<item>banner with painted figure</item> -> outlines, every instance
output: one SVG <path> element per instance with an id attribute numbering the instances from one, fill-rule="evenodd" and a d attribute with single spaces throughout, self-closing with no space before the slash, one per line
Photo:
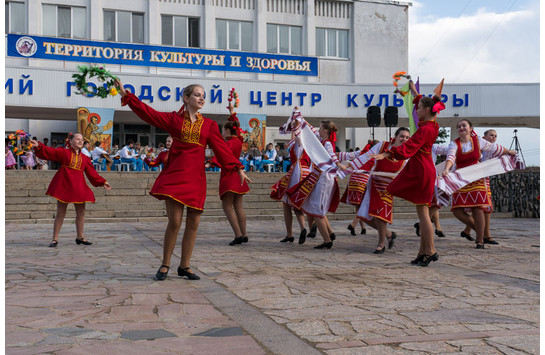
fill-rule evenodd
<path id="1" fill-rule="evenodd" d="M 266 114 L 249 114 L 237 113 L 237 117 L 241 125 L 241 129 L 248 133 L 243 133 L 243 152 L 248 152 L 254 143 L 256 147 L 261 151 L 265 148 L 266 142 L 265 143 L 266 123 Z"/>
<path id="2" fill-rule="evenodd" d="M 113 135 L 113 121 L 115 110 L 113 109 L 83 107 L 79 107 L 77 110 L 77 121 L 78 133 L 82 134 L 85 140 L 90 142 L 91 150 L 95 148 L 95 142 L 98 141 L 101 143 L 100 147 L 107 151 L 110 151 Z"/>

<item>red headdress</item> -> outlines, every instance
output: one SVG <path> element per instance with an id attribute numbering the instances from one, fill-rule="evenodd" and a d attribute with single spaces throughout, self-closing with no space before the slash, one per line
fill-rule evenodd
<path id="1" fill-rule="evenodd" d="M 441 102 L 441 93 L 443 88 L 444 78 L 443 78 L 436 88 L 433 91 L 435 95 L 433 99 L 435 103 L 432 109 L 432 113 L 438 113 L 446 108 L 443 102 Z"/>
<path id="2" fill-rule="evenodd" d="M 332 143 L 333 147 L 334 148 L 335 148 L 335 144 L 337 139 L 336 136 L 336 132 L 334 131 L 333 130 L 330 134 L 330 135 L 328 140 Z"/>

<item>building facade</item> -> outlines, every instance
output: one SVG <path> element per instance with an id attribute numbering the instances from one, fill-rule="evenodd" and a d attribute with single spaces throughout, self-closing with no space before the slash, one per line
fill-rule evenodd
<path id="1" fill-rule="evenodd" d="M 129 138 L 155 145 L 166 137 L 165 133 L 145 124 L 129 110 L 120 106 L 119 97 L 91 98 L 76 93 L 71 77 L 80 65 L 103 65 L 145 102 L 160 111 L 177 111 L 181 105 L 181 90 L 190 83 L 199 83 L 206 89 L 207 101 L 202 113 L 221 124 L 227 117 L 227 97 L 230 89 L 235 87 L 240 99 L 239 113 L 265 115 L 267 124 L 266 142 L 287 141 L 277 131 L 296 105 L 308 121 L 315 125 L 328 118 L 339 126 L 338 145 L 341 149 L 364 145 L 370 135 L 365 118 L 368 106 L 399 106 L 400 125 L 407 125 L 401 98 L 393 92 L 392 73 L 408 69 L 408 2 L 381 0 L 119 0 L 14 0 L 5 2 L 7 43 L 5 63 L 6 132 L 24 129 L 41 139 L 45 137 L 54 140 L 76 129 L 76 107 L 114 108 L 114 142 L 122 144 Z M 448 78 L 444 91 L 447 108 L 442 115 L 447 118 L 472 117 L 486 121 L 490 117 L 500 117 L 507 122 L 514 118 L 532 127 L 539 126 L 539 99 L 535 100 L 537 107 L 520 102 L 505 105 L 502 96 L 523 97 L 538 95 L 537 84 L 519 85 L 448 85 Z M 377 129 L 377 139 L 387 138 L 385 129 Z M 422 85 L 423 93 L 431 93 L 434 84 Z"/>

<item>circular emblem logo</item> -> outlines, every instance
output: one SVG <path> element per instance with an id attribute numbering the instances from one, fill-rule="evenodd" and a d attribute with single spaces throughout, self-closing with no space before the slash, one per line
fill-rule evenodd
<path id="1" fill-rule="evenodd" d="M 16 48 L 18 53 L 23 56 L 28 57 L 33 56 L 36 52 L 37 48 L 37 44 L 33 38 L 26 36 L 19 38 L 16 43 Z"/>

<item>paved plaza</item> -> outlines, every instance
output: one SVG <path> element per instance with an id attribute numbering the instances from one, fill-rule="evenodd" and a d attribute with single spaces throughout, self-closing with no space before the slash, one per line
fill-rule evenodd
<path id="1" fill-rule="evenodd" d="M 423 353 L 506 354 L 539 354 L 539 219 L 493 218 L 492 233 L 500 245 L 486 245 L 486 250 L 476 250 L 474 243 L 460 237 L 461 225 L 456 219 L 442 219 L 442 226 L 447 237 L 435 239 L 440 259 L 426 268 L 409 265 L 417 253 L 418 243 L 411 220 L 395 220 L 392 228 L 398 235 L 394 247 L 381 255 L 372 254 L 378 239 L 376 231 L 351 236 L 346 228 L 349 221 L 331 221 L 338 238 L 330 251 L 311 248 L 321 242 L 321 236 L 302 245 L 278 243 L 286 235 L 282 220 L 248 221 L 249 243 L 231 247 L 226 244 L 234 237 L 227 222 L 202 222 L 192 260 L 193 270 L 203 279 L 192 282 L 175 275 L 181 248 L 176 247 L 172 268 L 166 281 L 154 281 L 153 277 L 161 262 L 164 222 L 92 224 L 85 225 L 87 238 L 95 243 L 90 246 L 75 245 L 75 224 L 66 224 L 62 229 L 58 248 L 48 248 L 53 225 L 6 224 L 6 311 L 5 338 L 7 354 L 158 354 L 162 353 L 183 354 L 419 354 Z"/>

